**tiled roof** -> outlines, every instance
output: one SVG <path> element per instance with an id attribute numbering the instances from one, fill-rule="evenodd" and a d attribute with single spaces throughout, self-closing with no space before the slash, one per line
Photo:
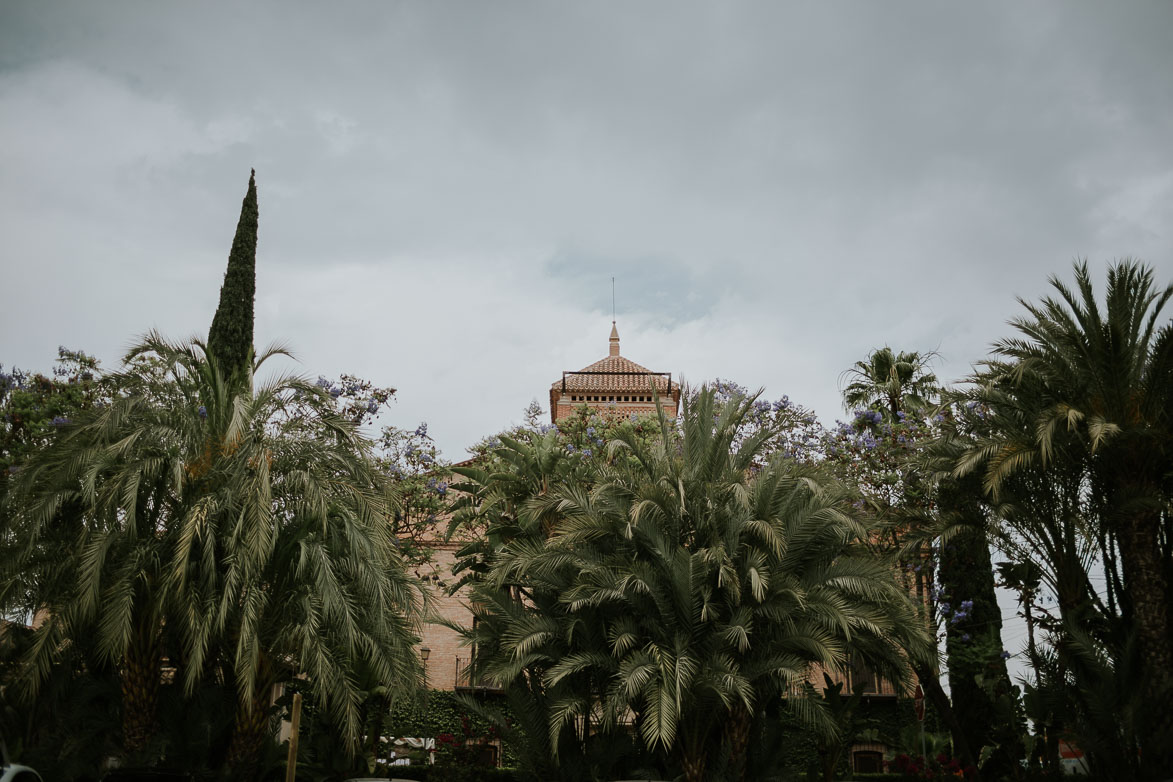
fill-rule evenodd
<path id="1" fill-rule="evenodd" d="M 653 374 L 649 369 L 621 356 L 616 355 L 607 357 L 580 370 L 585 373 L 601 372 L 622 374 L 575 374 L 567 373 L 565 377 L 566 390 L 614 391 L 633 392 L 648 391 L 652 382 L 660 393 L 664 393 L 668 387 L 668 376 Z M 562 389 L 563 380 L 559 379 L 552 384 L 551 389 Z"/>

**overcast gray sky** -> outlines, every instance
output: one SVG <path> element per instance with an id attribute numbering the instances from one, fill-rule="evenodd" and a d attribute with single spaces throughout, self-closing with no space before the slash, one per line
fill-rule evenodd
<path id="1" fill-rule="evenodd" d="M 839 373 L 876 346 L 939 352 L 942 379 L 961 378 L 1016 312 L 1015 295 L 1035 298 L 1079 256 L 1102 268 L 1109 259 L 1136 255 L 1173 277 L 1173 5 L 1166 3 L 576 3 L 287 3 L 0 2 L 0 226 L 3 260 L 0 362 L 47 369 L 59 344 L 96 353 L 110 366 L 137 335 L 155 326 L 171 337 L 207 334 L 250 166 L 257 169 L 261 208 L 256 341 L 287 340 L 310 375 L 350 372 L 401 390 L 386 421 L 410 427 L 425 419 L 447 456 L 511 422 L 560 375 L 605 356 L 614 275 L 624 355 L 696 382 L 721 376 L 812 406 L 827 422 L 839 415 Z"/>
<path id="2" fill-rule="evenodd" d="M 962 378 L 1019 309 L 1013 297 L 1039 298 L 1051 273 L 1069 276 L 1072 259 L 1085 256 L 1100 271 L 1111 258 L 1141 257 L 1168 283 L 1173 267 L 1173 3 L 553 3 L 189 3 L 0 1 L 0 363 L 47 370 L 61 345 L 87 350 L 112 367 L 135 336 L 155 327 L 173 338 L 207 334 L 250 167 L 257 168 L 261 215 L 258 257 L 257 342 L 287 341 L 307 375 L 353 373 L 400 391 L 384 421 L 411 428 L 424 419 L 447 456 L 459 460 L 466 445 L 509 424 L 566 369 L 577 369 L 606 355 L 613 275 L 624 355 L 696 382 L 720 376 L 804 403 L 829 423 L 839 414 L 839 373 L 877 346 L 938 352 L 941 379 Z M 1018 651 L 1026 631 L 1016 622 L 1004 631 L 1008 649 Z"/>

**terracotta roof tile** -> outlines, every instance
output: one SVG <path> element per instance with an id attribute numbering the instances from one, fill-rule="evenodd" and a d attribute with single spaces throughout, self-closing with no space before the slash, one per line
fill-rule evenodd
<path id="1" fill-rule="evenodd" d="M 629 392 L 648 391 L 652 382 L 660 393 L 664 393 L 668 387 L 668 376 L 653 373 L 645 367 L 621 356 L 607 357 L 584 368 L 579 372 L 602 372 L 618 374 L 567 374 L 565 378 L 566 390 L 617 391 Z M 552 384 L 551 389 L 561 389 L 563 380 L 559 379 Z"/>

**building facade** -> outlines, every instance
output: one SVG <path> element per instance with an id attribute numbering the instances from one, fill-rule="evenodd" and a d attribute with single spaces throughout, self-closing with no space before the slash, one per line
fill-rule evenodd
<path id="1" fill-rule="evenodd" d="M 562 378 L 551 385 L 549 398 L 551 422 L 556 424 L 559 420 L 572 414 L 575 409 L 584 405 L 599 412 L 625 416 L 656 413 L 658 399 L 672 417 L 677 416 L 681 392 L 679 384 L 673 382 L 671 373 L 653 371 L 621 355 L 619 334 L 613 320 L 607 356 L 577 371 L 563 371 Z"/>

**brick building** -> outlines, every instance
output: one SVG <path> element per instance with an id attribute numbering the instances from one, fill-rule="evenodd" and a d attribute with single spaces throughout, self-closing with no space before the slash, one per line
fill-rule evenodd
<path id="1" fill-rule="evenodd" d="M 605 412 L 616 413 L 622 415 L 655 413 L 657 395 L 673 417 L 677 416 L 681 391 L 679 385 L 673 383 L 671 373 L 652 371 L 620 355 L 620 341 L 616 325 L 613 320 L 607 356 L 578 371 L 563 371 L 561 380 L 553 382 L 550 391 L 550 411 L 552 424 L 571 414 L 581 404 Z"/>

